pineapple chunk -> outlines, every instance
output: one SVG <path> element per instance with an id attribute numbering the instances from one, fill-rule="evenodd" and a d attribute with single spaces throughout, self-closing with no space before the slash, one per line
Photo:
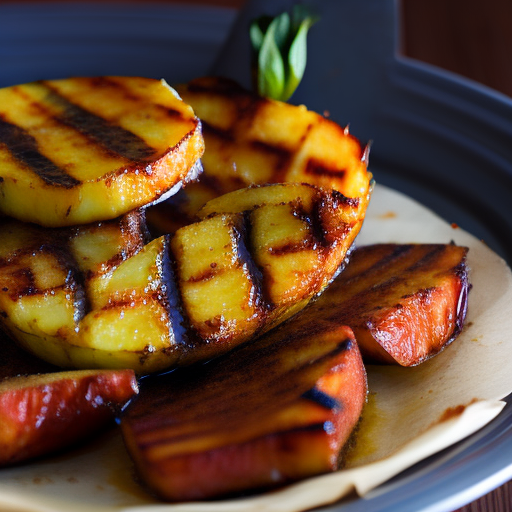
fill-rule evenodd
<path id="1" fill-rule="evenodd" d="M 262 98 L 243 89 L 233 82 L 217 77 L 204 77 L 177 88 L 180 94 L 194 109 L 202 122 L 206 149 L 202 159 L 204 171 L 198 180 L 168 200 L 148 210 L 148 223 L 155 232 L 172 233 L 179 227 L 192 222 L 197 211 L 208 201 L 225 193 L 256 184 L 288 182 L 308 183 L 338 191 L 349 198 L 359 198 L 365 195 L 370 177 L 367 171 L 367 152 L 349 132 L 335 123 L 304 107 Z"/>
<path id="2" fill-rule="evenodd" d="M 133 77 L 95 77 L 34 82 L 0 89 L 0 211 L 12 217 L 50 227 L 67 226 L 114 218 L 174 192 L 186 181 L 196 177 L 199 167 L 197 163 L 205 148 L 200 123 L 191 108 L 180 99 L 174 90 L 162 81 Z"/>

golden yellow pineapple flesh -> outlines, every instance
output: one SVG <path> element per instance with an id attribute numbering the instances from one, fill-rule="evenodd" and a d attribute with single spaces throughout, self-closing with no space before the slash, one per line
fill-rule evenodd
<path id="1" fill-rule="evenodd" d="M 189 105 L 185 104 L 165 82 L 138 77 L 97 77 L 42 81 L 0 89 L 0 212 L 21 220 L 52 227 L 76 225 L 113 218 L 175 192 L 183 182 L 195 177 L 200 167 L 198 161 L 204 149 L 200 123 Z"/>
<path id="2" fill-rule="evenodd" d="M 243 89 L 233 82 L 217 77 L 205 77 L 176 88 L 184 100 L 192 106 L 202 123 L 206 149 L 202 159 L 204 170 L 199 179 L 170 199 L 151 208 L 148 212 L 148 221 L 155 232 L 172 232 L 179 227 L 192 221 L 197 211 L 209 200 L 226 193 L 255 184 L 289 182 L 308 183 L 336 190 L 351 198 L 362 198 L 366 192 L 370 175 L 367 170 L 367 150 L 344 128 L 303 106 L 297 106 L 260 97 Z"/>

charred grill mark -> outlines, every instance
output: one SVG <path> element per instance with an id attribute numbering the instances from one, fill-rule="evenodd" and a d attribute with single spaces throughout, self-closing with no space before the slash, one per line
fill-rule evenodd
<path id="1" fill-rule="evenodd" d="M 0 144 L 4 144 L 13 157 L 41 178 L 46 183 L 53 186 L 70 189 L 81 184 L 81 182 L 71 176 L 62 168 L 57 165 L 39 151 L 38 145 L 36 139 L 21 127 L 11 123 L 0 117 Z"/>
<path id="2" fill-rule="evenodd" d="M 305 169 L 305 173 L 311 175 L 318 176 L 322 176 L 331 178 L 342 179 L 346 176 L 347 170 L 343 169 L 329 168 L 324 165 L 323 161 L 312 158 L 310 158 L 307 162 Z"/>
<path id="3" fill-rule="evenodd" d="M 207 137 L 209 136 L 218 138 L 223 141 L 231 143 L 235 142 L 235 138 L 232 130 L 222 129 L 218 127 L 211 124 L 204 120 L 201 120 L 203 133 Z"/>
<path id="4" fill-rule="evenodd" d="M 286 182 L 285 177 L 290 165 L 290 160 L 293 155 L 289 150 L 283 147 L 275 145 L 274 146 L 262 141 L 256 140 L 252 140 L 250 143 L 251 148 L 261 154 L 265 154 L 274 159 L 276 162 L 273 168 L 272 181 L 276 183 Z"/>
<path id="5" fill-rule="evenodd" d="M 166 235 L 165 244 L 164 257 L 162 263 L 163 274 L 166 278 L 163 285 L 167 307 L 169 322 L 169 332 L 173 337 L 172 343 L 176 346 L 182 346 L 190 348 L 201 343 L 200 338 L 192 326 L 183 306 L 182 296 L 179 284 L 177 265 L 175 258 L 170 246 L 171 235 Z"/>
<path id="6" fill-rule="evenodd" d="M 26 267 L 15 270 L 11 275 L 13 279 L 16 283 L 16 287 L 12 290 L 10 294 L 12 299 L 15 300 L 20 297 L 24 296 L 28 296 L 35 295 L 42 292 L 36 286 L 35 281 L 35 277 L 31 269 Z"/>
<path id="7" fill-rule="evenodd" d="M 193 431 L 184 433 L 180 432 L 174 432 L 171 426 L 165 433 L 161 430 L 159 438 L 153 440 L 139 441 L 138 445 L 140 450 L 150 450 L 159 446 L 172 445 L 178 446 L 181 443 L 185 443 L 198 437 L 205 437 L 209 435 L 214 435 L 225 429 L 225 425 L 213 425 L 205 427 L 200 427 Z M 276 438 L 282 437 L 285 444 L 290 435 L 298 435 L 309 432 L 324 432 L 326 428 L 325 422 L 319 422 L 264 434 L 258 437 L 252 438 L 251 442 L 257 442 L 261 439 Z M 175 457 L 185 457 L 196 452 L 192 452 L 185 450 L 176 453 Z M 145 425 L 141 425 L 141 430 L 151 431 Z M 160 421 L 164 421 L 163 417 Z"/>
<path id="8" fill-rule="evenodd" d="M 380 272 L 386 267 L 395 265 L 398 259 L 407 258 L 413 249 L 413 245 L 397 245 L 392 247 L 392 251 L 380 258 L 370 267 L 364 270 L 364 274 Z M 369 250 L 373 250 L 372 246 L 371 246 L 358 249 L 355 254 L 357 254 L 364 259 L 363 253 Z M 361 278 L 361 273 L 357 273 L 353 278 Z"/>
<path id="9" fill-rule="evenodd" d="M 299 242 L 291 243 L 292 242 L 279 246 L 268 247 L 268 252 L 275 256 L 283 256 L 289 254 L 301 252 L 306 250 L 315 248 L 315 243 L 310 239 L 306 239 Z"/>
<path id="10" fill-rule="evenodd" d="M 322 247 L 326 247 L 328 245 L 327 241 L 325 237 L 325 228 L 322 221 L 321 211 L 325 205 L 325 200 L 323 197 L 319 196 L 313 205 L 311 220 L 312 232 L 314 237 Z"/>
<path id="11" fill-rule="evenodd" d="M 269 298 L 271 297 L 270 288 L 272 285 L 269 280 L 264 278 L 263 270 L 256 262 L 254 258 L 256 251 L 251 241 L 252 240 L 251 233 L 252 227 L 251 214 L 250 210 L 243 213 L 243 226 L 241 230 L 242 235 L 243 247 L 242 257 L 245 261 L 254 287 L 255 297 L 256 297 L 262 313 L 262 322 L 264 318 L 263 312 L 271 310 L 274 306 L 273 301 Z"/>
<path id="12" fill-rule="evenodd" d="M 184 121 L 185 119 L 184 115 L 180 112 L 177 110 L 161 105 L 156 105 L 156 106 L 160 112 L 164 113 L 165 116 L 174 119 Z"/>
<path id="13" fill-rule="evenodd" d="M 213 279 L 213 278 L 223 274 L 226 270 L 218 267 L 214 262 L 210 264 L 210 268 L 199 274 L 194 275 L 188 278 L 186 282 L 189 283 L 196 283 Z"/>
<path id="14" fill-rule="evenodd" d="M 59 267 L 67 269 L 67 274 L 64 284 L 57 288 L 66 289 L 73 295 L 74 321 L 77 323 L 85 316 L 86 312 L 90 309 L 85 291 L 84 277 L 79 269 L 78 264 L 71 255 L 68 245 L 70 238 L 65 236 L 65 231 L 56 229 L 53 233 L 54 239 L 52 243 L 45 243 L 41 246 L 40 250 L 52 255 L 57 260 Z"/>
<path id="15" fill-rule="evenodd" d="M 315 240 L 322 248 L 327 249 L 339 240 L 349 231 L 350 227 L 347 223 L 341 222 L 334 220 L 336 217 L 335 212 L 345 206 L 352 208 L 357 208 L 359 204 L 358 198 L 348 198 L 333 189 L 329 194 L 318 194 L 312 206 L 311 218 L 312 232 Z"/>
<path id="16" fill-rule="evenodd" d="M 450 270 L 442 260 L 444 251 L 448 247 L 441 244 L 419 245 L 399 245 L 385 244 L 381 247 L 387 251 L 370 268 L 363 268 L 344 282 L 343 273 L 339 282 L 348 288 L 359 283 L 365 284 L 371 281 L 372 287 L 365 286 L 351 296 L 338 310 L 339 315 L 347 315 L 351 318 L 356 318 L 360 315 L 364 316 L 370 310 L 376 313 L 383 307 L 390 307 L 397 310 L 406 307 L 399 302 L 392 305 L 380 306 L 376 304 L 386 304 L 386 298 L 395 295 L 397 291 L 410 289 L 409 282 L 412 278 L 413 283 L 417 273 L 423 275 L 428 273 L 432 274 L 427 283 L 433 283 L 433 272 L 441 272 L 445 277 L 451 274 L 452 278 L 459 280 L 461 288 L 460 299 L 456 315 L 455 326 L 456 333 L 460 332 L 466 314 L 468 285 L 467 280 L 467 273 L 457 274 L 455 270 Z M 402 294 L 397 298 L 398 302 L 414 296 L 427 307 L 437 285 L 433 284 L 421 289 L 415 286 L 413 293 L 409 294 Z M 379 248 L 370 246 L 358 249 L 355 253 L 357 258 L 365 258 L 366 253 Z"/>
<path id="17" fill-rule="evenodd" d="M 302 397 L 315 403 L 329 410 L 341 410 L 342 404 L 337 400 L 333 397 L 319 389 L 314 387 L 304 393 L 303 393 Z"/>
<path id="18" fill-rule="evenodd" d="M 19 270 L 14 271 L 11 275 L 15 285 L 11 291 L 6 289 L 13 301 L 25 296 L 36 295 L 42 295 L 60 290 L 64 290 L 73 297 L 74 315 L 75 322 L 79 322 L 85 314 L 87 309 L 87 301 L 83 279 L 77 263 L 70 255 L 68 247 L 69 238 L 65 230 L 56 229 L 42 230 L 33 234 L 33 243 L 29 246 L 17 251 L 13 256 L 6 261 L 0 261 L 0 267 L 9 265 L 20 266 Z M 36 276 L 31 268 L 27 266 L 21 267 L 22 263 L 26 258 L 36 254 L 45 254 L 54 259 L 58 268 L 67 271 L 62 284 L 44 289 L 36 286 Z"/>
<path id="19" fill-rule="evenodd" d="M 330 195 L 330 199 L 335 207 L 339 207 L 340 205 L 344 205 L 355 209 L 359 207 L 360 199 L 357 197 L 352 197 L 354 198 L 344 196 L 343 194 L 335 190 L 333 190 Z"/>
<path id="20" fill-rule="evenodd" d="M 264 302 L 262 299 L 263 276 L 261 271 L 257 266 L 248 247 L 249 241 L 250 215 L 247 211 L 238 216 L 238 221 L 232 226 L 231 231 L 232 246 L 236 249 L 236 260 L 233 265 L 243 269 L 244 273 L 251 284 L 251 291 L 248 300 L 249 306 L 254 307 L 262 313 L 264 309 Z M 190 277 L 186 282 L 193 283 L 209 280 L 221 275 L 227 270 L 223 268 L 219 268 L 215 262 L 212 262 L 209 269 L 207 269 L 201 273 Z M 216 325 L 213 318 L 211 326 Z"/>
<path id="21" fill-rule="evenodd" d="M 57 105 L 62 109 L 62 113 L 53 117 L 59 122 L 75 130 L 102 147 L 107 151 L 135 162 L 142 161 L 148 161 L 156 154 L 156 150 L 150 146 L 139 136 L 73 103 L 58 93 L 48 82 L 41 81 L 40 84 L 47 88 L 49 92 L 46 98 L 47 102 Z"/>
<path id="22" fill-rule="evenodd" d="M 105 88 L 114 89 L 117 96 L 122 97 L 129 101 L 136 104 L 141 102 L 142 98 L 124 84 L 109 77 L 101 76 L 99 77 L 93 77 L 88 79 L 91 90 L 96 89 Z M 184 118 L 181 112 L 164 106 L 160 104 L 155 104 L 154 107 L 168 117 L 182 119 Z"/>
<path id="23" fill-rule="evenodd" d="M 407 271 L 414 271 L 421 268 L 427 268 L 431 266 L 436 263 L 442 253 L 446 250 L 446 246 L 439 244 L 432 244 L 429 248 L 428 252 L 416 262 L 406 268 Z"/>
<path id="24" fill-rule="evenodd" d="M 224 431 L 226 422 L 246 424 L 253 418 L 261 419 L 260 409 L 262 405 L 267 412 L 270 403 L 273 412 L 281 412 L 283 407 L 300 405 L 303 397 L 325 371 L 339 363 L 335 356 L 351 348 L 354 341 L 349 337 L 341 340 L 311 361 L 305 361 L 298 367 L 293 369 L 292 373 L 305 376 L 305 380 L 299 384 L 285 374 L 275 370 L 280 361 L 273 356 L 281 349 L 272 343 L 259 348 L 255 345 L 235 348 L 232 352 L 198 367 L 184 370 L 179 369 L 166 375 L 153 376 L 143 380 L 139 397 L 128 411 L 127 419 L 135 430 L 142 434 L 139 438 L 140 446 L 150 448 L 160 443 L 177 445 L 183 441 L 190 440 L 197 436 L 215 435 L 218 431 Z M 311 429 L 325 430 L 325 421 L 290 429 L 284 429 L 284 433 Z M 268 376 L 264 388 L 258 385 L 245 387 L 246 382 L 258 383 L 257 376 L 263 371 Z M 159 436 L 144 439 L 143 432 L 158 428 Z M 302 340 L 296 341 L 294 335 L 290 334 L 290 341 L 300 350 Z M 162 389 L 174 389 L 172 396 L 160 393 Z M 312 336 L 303 333 L 304 343 L 310 342 Z M 226 389 L 228 394 L 219 394 L 219 389 Z M 241 406 L 233 408 L 233 402 Z M 197 392 L 206 389 L 206 394 Z M 278 429 L 273 435 L 281 434 Z"/>
<path id="25" fill-rule="evenodd" d="M 140 249 L 150 241 L 150 234 L 146 224 L 146 214 L 144 208 L 140 208 L 129 213 L 123 216 L 121 220 L 121 231 L 124 237 L 128 237 L 132 242 L 135 236 L 136 239 L 136 250 Z M 118 220 L 115 219 L 110 222 L 114 223 Z M 141 233 L 142 237 L 139 237 L 139 233 Z"/>
<path id="26" fill-rule="evenodd" d="M 238 242 L 237 246 L 238 258 L 243 264 L 250 278 L 252 286 L 250 301 L 250 305 L 255 307 L 261 311 L 265 309 L 266 303 L 263 296 L 263 282 L 264 284 L 263 274 L 254 261 L 250 247 L 250 233 L 251 225 L 249 212 L 244 212 L 241 219 L 241 226 L 237 230 Z"/>
<path id="27" fill-rule="evenodd" d="M 117 94 L 121 95 L 127 99 L 134 101 L 139 101 L 139 97 L 135 95 L 132 91 L 127 88 L 122 84 L 105 76 L 99 76 L 87 79 L 91 89 L 110 88 L 116 89 Z"/>

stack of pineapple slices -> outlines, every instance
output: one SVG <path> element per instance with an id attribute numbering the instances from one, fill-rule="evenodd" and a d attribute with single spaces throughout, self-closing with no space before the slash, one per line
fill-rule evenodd
<path id="1" fill-rule="evenodd" d="M 0 323 L 23 348 L 57 367 L 112 369 L 107 373 L 59 372 L 36 379 L 12 380 L 13 367 L 24 358 L 11 350 L 12 365 L 0 365 L 8 379 L 0 387 L 0 396 L 9 396 L 11 406 L 0 410 L 0 446 L 7 455 L 0 464 L 23 460 L 63 446 L 61 432 L 92 430 L 103 422 L 104 414 L 93 414 L 97 400 L 122 405 L 137 392 L 133 371 L 142 375 L 177 369 L 140 381 L 140 393 L 125 407 L 120 421 L 125 443 L 147 488 L 165 500 L 204 499 L 275 486 L 339 468 L 340 456 L 359 419 L 367 394 L 366 373 L 360 351 L 376 360 L 412 366 L 436 353 L 461 330 L 468 287 L 464 249 L 453 246 L 379 246 L 354 250 L 354 265 L 324 292 L 343 266 L 365 217 L 372 187 L 366 151 L 345 129 L 305 108 L 260 98 L 221 78 L 200 78 L 178 89 L 188 105 L 165 83 L 141 78 L 104 77 L 40 82 L 0 90 L 0 212 L 6 215 L 0 226 Z M 38 404 L 27 417 L 16 414 L 28 387 Z M 178 189 L 197 176 L 204 147 L 204 172 L 183 190 Z M 98 394 L 82 393 L 92 377 Z M 63 390 L 78 390 L 63 401 Z M 426 343 L 409 343 L 418 334 Z M 321 298 L 294 317 L 320 294 Z"/>
<path id="2" fill-rule="evenodd" d="M 25 348 L 45 360 L 62 367 L 89 368 L 131 368 L 142 375 L 215 357 L 280 323 L 299 310 L 324 289 L 338 271 L 363 222 L 370 194 L 370 179 L 360 146 L 335 124 L 301 108 L 296 108 L 296 124 L 316 136 L 299 138 L 286 149 L 290 163 L 300 161 L 317 176 L 329 174 L 318 171 L 320 154 L 331 155 L 325 169 L 333 169 L 332 138 L 338 139 L 341 154 L 347 154 L 354 167 L 337 170 L 354 193 L 346 197 L 340 187 L 318 188 L 312 185 L 292 183 L 245 188 L 221 196 L 204 205 L 195 220 L 172 234 L 150 240 L 141 208 L 161 199 L 195 176 L 204 147 L 200 124 L 192 109 L 165 83 L 143 78 L 100 77 L 45 81 L 0 90 L 0 211 L 12 219 L 3 221 L 0 233 L 0 306 L 3 326 Z M 286 138 L 279 127 L 280 140 L 273 140 L 274 152 Z M 290 137 L 298 132 L 295 126 L 286 127 Z M 308 177 L 284 173 L 283 179 Z M 294 119 L 293 112 L 286 112 L 281 119 Z M 247 135 L 260 145 L 256 132 Z M 258 179 L 248 176 L 243 186 Z"/>

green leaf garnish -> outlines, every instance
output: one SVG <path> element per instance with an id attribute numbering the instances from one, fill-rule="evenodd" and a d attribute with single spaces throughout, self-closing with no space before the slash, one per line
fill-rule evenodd
<path id="1" fill-rule="evenodd" d="M 316 20 L 303 6 L 295 5 L 291 16 L 286 12 L 275 17 L 263 16 L 252 22 L 250 28 L 250 38 L 253 50 L 253 73 L 256 91 L 262 96 L 286 102 L 292 95 L 301 81 L 305 70 L 307 58 L 307 33 Z"/>

